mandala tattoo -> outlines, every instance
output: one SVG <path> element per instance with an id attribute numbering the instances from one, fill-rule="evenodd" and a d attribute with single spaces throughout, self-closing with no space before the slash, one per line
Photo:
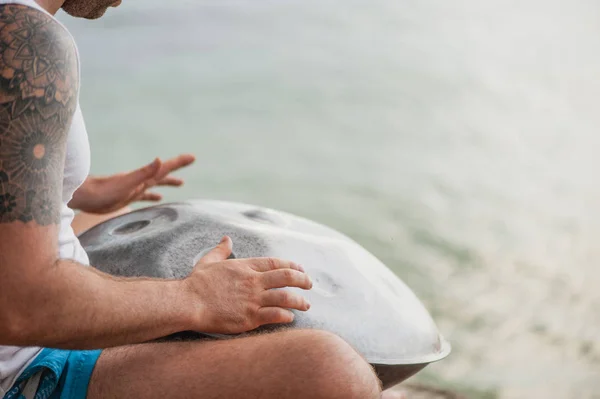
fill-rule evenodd
<path id="1" fill-rule="evenodd" d="M 22 5 L 9 4 L 0 6 L 0 223 L 21 222 L 34 222 L 40 225 L 58 224 L 60 220 L 61 188 L 68 130 L 76 107 L 78 82 L 78 62 L 72 38 L 57 22 L 43 12 Z"/>

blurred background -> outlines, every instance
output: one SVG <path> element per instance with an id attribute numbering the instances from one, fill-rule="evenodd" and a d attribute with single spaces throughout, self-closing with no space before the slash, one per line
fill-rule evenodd
<path id="1" fill-rule="evenodd" d="M 295 213 L 335 227 L 355 239 L 390 266 L 421 298 L 454 348 L 449 358 L 422 371 L 415 381 L 460 392 L 470 398 L 600 398 L 600 186 L 598 182 L 600 139 L 600 3 L 595 0 L 401 0 L 261 0 L 123 0 L 123 5 L 95 23 L 60 16 L 78 41 L 82 62 L 82 105 L 91 140 L 94 174 L 108 174 L 136 168 L 158 156 L 165 158 L 187 151 L 199 156 L 196 165 L 180 174 L 188 180 L 184 189 L 162 191 L 168 200 L 211 198 L 248 202 Z"/>

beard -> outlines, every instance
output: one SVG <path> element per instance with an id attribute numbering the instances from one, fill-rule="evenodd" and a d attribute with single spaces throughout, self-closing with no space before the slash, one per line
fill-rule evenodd
<path id="1" fill-rule="evenodd" d="M 116 0 L 66 0 L 61 8 L 69 15 L 80 18 L 93 19 L 97 19 L 104 15 L 107 10 L 112 4 L 116 3 Z"/>

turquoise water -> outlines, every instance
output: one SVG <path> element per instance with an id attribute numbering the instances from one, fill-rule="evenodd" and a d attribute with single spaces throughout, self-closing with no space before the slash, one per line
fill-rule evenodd
<path id="1" fill-rule="evenodd" d="M 472 397 L 525 398 L 600 398 L 600 215 L 598 173 L 600 77 L 600 3 L 593 1 L 435 1 L 331 0 L 245 1 L 125 0 L 123 5 L 95 23 L 62 18 L 72 30 L 81 48 L 83 79 L 81 101 L 91 137 L 94 173 L 109 173 L 135 168 L 157 156 L 166 157 L 189 151 L 198 155 L 197 165 L 181 174 L 188 180 L 185 188 L 163 192 L 169 200 L 200 197 L 234 200 L 274 207 L 324 222 L 350 235 L 392 267 L 423 300 L 454 347 L 451 357 L 419 374 L 418 380 L 469 392 Z"/>

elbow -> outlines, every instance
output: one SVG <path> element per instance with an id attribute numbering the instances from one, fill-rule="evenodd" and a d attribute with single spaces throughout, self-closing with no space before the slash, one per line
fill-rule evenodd
<path id="1" fill-rule="evenodd" d="M 33 273 L 21 273 L 11 278 L 4 290 L 0 292 L 0 346 L 41 346 L 36 343 L 45 331 L 44 325 L 50 318 L 47 311 L 48 300 L 44 290 L 39 288 L 45 286 L 38 281 L 46 279 L 46 274 L 37 272 L 37 275 Z M 35 279 L 29 276 L 35 275 Z"/>
<path id="2" fill-rule="evenodd" d="M 26 338 L 27 326 L 27 322 L 25 317 L 17 312 L 8 310 L 11 307 L 2 306 L 0 309 L 0 345 L 15 346 L 23 346 L 27 345 Z"/>

